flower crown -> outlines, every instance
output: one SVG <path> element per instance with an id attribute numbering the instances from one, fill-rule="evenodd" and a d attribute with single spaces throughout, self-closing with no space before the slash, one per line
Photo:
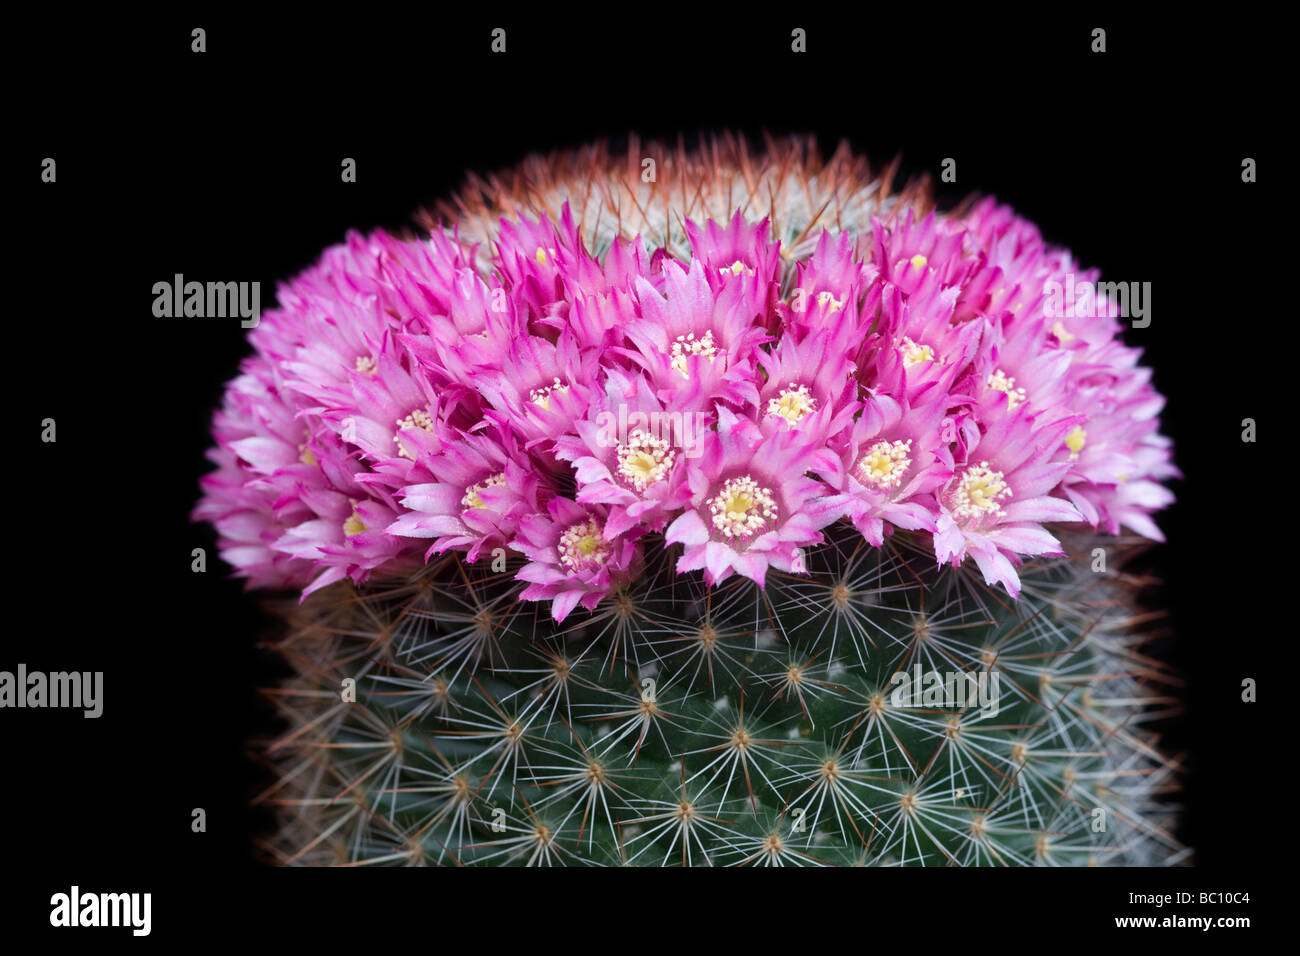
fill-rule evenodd
<path id="1" fill-rule="evenodd" d="M 510 560 L 523 600 L 548 600 L 558 622 L 580 604 L 589 609 L 641 572 L 646 548 L 679 548 L 677 572 L 701 571 L 710 585 L 739 574 L 763 585 L 768 568 L 799 575 L 805 552 L 832 521 L 849 521 L 873 547 L 899 528 L 923 537 L 941 564 L 973 559 L 986 581 L 1017 595 L 1022 556 L 1062 553 L 1047 524 L 1067 523 L 1161 539 L 1150 515 L 1173 500 L 1160 481 L 1177 474 L 1157 417 L 1163 405 L 1136 350 L 1123 344 L 1115 305 L 1092 291 L 1096 272 L 1079 272 L 1067 252 L 1047 246 L 1034 226 L 987 199 L 962 214 L 919 214 L 908 204 L 877 208 L 861 230 L 808 229 L 782 243 L 771 220 L 680 218 L 687 253 L 617 235 L 595 254 L 566 201 L 558 214 L 501 218 L 488 248 L 443 228 L 420 240 L 353 234 L 279 291 L 279 304 L 249 334 L 255 353 L 244 362 L 214 421 L 216 471 L 205 478 L 196 516 L 216 524 L 223 558 L 255 587 L 317 590 L 341 579 L 414 572 L 435 554 L 458 550 L 470 562 Z"/>

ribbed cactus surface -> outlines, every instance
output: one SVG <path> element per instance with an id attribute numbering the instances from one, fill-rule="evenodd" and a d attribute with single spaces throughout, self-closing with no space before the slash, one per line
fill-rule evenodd
<path id="1" fill-rule="evenodd" d="M 324 592 L 291 612 L 292 627 L 280 648 L 299 673 L 276 697 L 294 731 L 270 747 L 282 780 L 269 797 L 280 802 L 284 826 L 274 847 L 281 860 L 298 864 L 897 865 L 1153 865 L 1173 858 L 1171 772 L 1142 725 L 1162 696 L 1162 669 L 1144 656 L 1142 622 L 1130 608 L 1133 584 L 1119 569 L 1124 549 L 1111 539 L 1108 572 L 1093 572 L 1092 539 L 1070 540 L 1073 554 L 1024 567 L 1018 602 L 954 568 L 935 569 L 932 556 L 902 533 L 875 549 L 845 522 L 808 556 L 808 575 L 774 575 L 763 589 L 741 578 L 713 589 L 653 566 L 588 618 L 558 626 L 534 605 L 519 603 L 513 577 L 444 557 L 408 582 Z"/>

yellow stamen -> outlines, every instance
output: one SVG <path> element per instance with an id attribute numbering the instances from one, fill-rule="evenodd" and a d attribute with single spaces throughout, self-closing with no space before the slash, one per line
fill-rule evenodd
<path id="1" fill-rule="evenodd" d="M 1012 491 L 1005 481 L 1002 472 L 994 470 L 984 461 L 967 469 L 959 481 L 953 497 L 952 515 L 960 520 L 992 516 L 1000 517 L 1005 514 L 998 501 L 1011 497 Z"/>
<path id="2" fill-rule="evenodd" d="M 767 415 L 784 418 L 792 427 L 807 415 L 817 410 L 817 402 L 811 395 L 808 387 L 791 382 L 787 389 L 782 389 L 778 396 L 768 400 Z"/>
<path id="3" fill-rule="evenodd" d="M 1073 430 L 1065 437 L 1065 444 L 1070 450 L 1070 460 L 1074 460 L 1078 458 L 1080 452 L 1086 444 L 1086 431 L 1080 426 L 1075 426 Z"/>
<path id="4" fill-rule="evenodd" d="M 415 409 L 405 418 L 397 420 L 398 431 L 394 433 L 393 440 L 398 446 L 398 455 L 414 460 L 414 456 L 408 448 L 402 443 L 400 433 L 404 429 L 421 429 L 430 434 L 434 432 L 434 425 L 432 417 L 426 409 Z"/>
<path id="5" fill-rule="evenodd" d="M 915 342 L 908 337 L 904 337 L 901 344 L 904 367 L 909 369 L 924 362 L 930 362 L 934 360 L 935 354 L 933 350 L 929 345 L 919 344 Z"/>
<path id="6" fill-rule="evenodd" d="M 506 482 L 504 474 L 498 473 L 482 481 L 467 487 L 461 502 L 463 507 L 467 510 L 487 507 L 480 497 L 480 492 L 488 488 L 503 486 Z"/>
<path id="7" fill-rule="evenodd" d="M 549 403 L 552 393 L 560 393 L 569 391 L 569 386 L 562 383 L 559 377 L 554 377 L 552 385 L 530 390 L 530 401 L 545 411 L 549 411 Z"/>
<path id="8" fill-rule="evenodd" d="M 1008 410 L 1013 410 L 1027 400 L 1027 394 L 1024 388 L 1015 388 L 1015 379 L 1006 375 L 1002 370 L 998 369 L 988 376 L 987 383 L 988 387 L 1006 394 L 1008 399 Z"/>
<path id="9" fill-rule="evenodd" d="M 833 312 L 841 310 L 844 304 L 843 300 L 836 300 L 832 292 L 826 291 L 819 293 L 816 300 L 818 305 L 826 308 L 828 312 Z"/>
<path id="10" fill-rule="evenodd" d="M 643 492 L 647 487 L 664 479 L 673 466 L 675 454 L 668 441 L 654 437 L 638 429 L 629 436 L 627 442 L 618 446 L 616 456 L 618 464 L 617 473 L 638 493 Z"/>
<path id="11" fill-rule="evenodd" d="M 723 486 L 720 493 L 708 502 L 713 524 L 727 539 L 748 538 L 778 518 L 778 510 L 770 489 L 761 487 L 751 476 L 729 479 Z"/>
<path id="12" fill-rule="evenodd" d="M 343 522 L 343 529 L 345 536 L 350 537 L 367 530 L 367 526 L 362 521 L 356 509 L 356 502 L 352 501 L 353 509 L 351 515 Z"/>
<path id="13" fill-rule="evenodd" d="M 691 355 L 698 355 L 706 357 L 712 363 L 717 358 L 718 350 L 715 345 L 712 330 L 707 330 L 698 340 L 694 333 L 678 336 L 671 346 L 671 366 L 685 376 L 689 377 L 687 357 Z"/>
<path id="14" fill-rule="evenodd" d="M 561 535 L 557 548 L 561 564 L 573 571 L 594 571 L 604 564 L 610 556 L 610 550 L 603 537 L 603 528 L 593 517 L 586 521 L 577 523 L 568 527 Z"/>
<path id="15" fill-rule="evenodd" d="M 872 485 L 884 491 L 888 491 L 897 487 L 911 464 L 910 453 L 911 439 L 906 440 L 882 441 L 873 444 L 857 465 L 857 476 L 863 484 Z"/>

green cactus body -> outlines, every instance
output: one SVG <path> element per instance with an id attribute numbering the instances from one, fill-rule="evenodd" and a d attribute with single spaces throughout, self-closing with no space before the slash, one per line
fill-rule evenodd
<path id="1" fill-rule="evenodd" d="M 1019 601 L 987 587 L 969 569 L 935 568 L 933 556 L 904 532 L 875 549 L 844 521 L 807 555 L 807 575 L 773 574 L 763 589 L 742 578 L 708 590 L 699 576 L 670 573 L 671 548 L 630 587 L 596 609 L 557 625 L 538 606 L 517 600 L 512 566 L 495 572 L 448 555 L 409 580 L 329 588 L 290 612 L 291 631 L 278 647 L 298 673 L 276 696 L 292 729 L 267 750 L 282 778 L 269 794 L 285 808 L 274 858 L 294 864 L 895 865 L 1148 865 L 1180 858 L 1170 829 L 1172 769 L 1143 725 L 1160 701 L 1152 686 L 1168 676 L 1143 655 L 1131 601 L 1134 581 L 1119 570 L 1133 543 L 1106 538 L 1108 570 L 1096 571 L 1095 538 L 1067 538 L 1070 556 L 1025 564 Z"/>

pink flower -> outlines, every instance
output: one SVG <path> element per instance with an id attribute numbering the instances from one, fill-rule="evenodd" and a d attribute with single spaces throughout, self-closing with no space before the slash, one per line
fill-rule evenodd
<path id="1" fill-rule="evenodd" d="M 385 533 L 397 515 L 395 509 L 373 499 L 351 497 L 345 493 L 330 489 L 319 488 L 303 491 L 302 500 L 315 517 L 291 526 L 274 544 L 275 549 L 298 559 L 312 561 L 320 571 L 303 593 L 304 598 L 313 592 L 346 577 L 360 584 L 376 569 L 383 568 L 386 573 L 400 573 L 418 568 L 418 561 L 401 539 Z"/>
<path id="2" fill-rule="evenodd" d="M 522 600 L 552 600 L 552 618 L 561 623 L 578 603 L 591 610 L 611 591 L 632 579 L 640 571 L 640 555 L 637 544 L 638 531 L 607 538 L 604 525 L 607 512 L 603 506 L 583 506 L 563 497 L 554 497 L 547 504 L 546 511 L 523 518 L 512 546 L 530 560 L 515 577 L 530 584 L 519 594 Z"/>
<path id="3" fill-rule="evenodd" d="M 872 545 L 881 546 L 888 524 L 902 529 L 935 531 L 939 507 L 932 494 L 952 477 L 954 468 L 948 438 L 954 428 L 947 416 L 947 395 L 932 385 L 913 405 L 884 395 L 870 396 L 849 437 L 821 475 L 843 495 L 844 513 Z"/>
<path id="4" fill-rule="evenodd" d="M 314 568 L 310 561 L 290 557 L 272 547 L 284 532 L 283 516 L 277 514 L 271 503 L 272 496 L 266 491 L 247 487 L 245 474 L 233 452 L 226 448 L 216 447 L 207 454 L 219 469 L 200 480 L 204 498 L 194 512 L 194 519 L 212 522 L 218 534 L 218 551 L 223 560 L 234 568 L 236 576 L 246 578 L 248 587 L 277 589 L 302 588 L 310 582 Z"/>
<path id="5" fill-rule="evenodd" d="M 972 364 L 980 349 L 987 327 L 981 322 L 953 323 L 952 318 L 956 290 L 933 288 L 909 299 L 898 290 L 885 287 L 880 302 L 880 321 L 868 360 L 860 375 L 865 387 L 910 401 L 925 391 L 950 393 L 972 376 Z"/>
<path id="6" fill-rule="evenodd" d="M 1066 436 L 1055 458 L 1069 463 L 1071 468 L 1062 482 L 1061 492 L 1075 505 L 1089 524 L 1117 535 L 1122 525 L 1156 541 L 1164 537 L 1149 515 L 1173 502 L 1172 493 L 1158 482 L 1181 474 L 1169 459 L 1169 440 L 1157 433 L 1157 416 L 1165 400 L 1151 389 L 1144 376 L 1134 375 L 1110 384 L 1079 386 L 1072 395 L 1072 405 L 1085 410 L 1079 423 Z"/>
<path id="7" fill-rule="evenodd" d="M 399 346 L 386 336 L 372 366 L 347 370 L 349 389 L 347 395 L 338 395 L 334 404 L 311 408 L 348 443 L 360 449 L 370 471 L 361 481 L 396 488 L 425 473 L 417 462 L 437 452 L 440 446 L 436 424 L 441 418 L 439 394 L 424 369 L 407 372 Z"/>
<path id="8" fill-rule="evenodd" d="M 807 334 L 800 342 L 789 336 L 783 337 L 772 351 L 760 351 L 758 361 L 767 377 L 758 399 L 759 420 L 764 433 L 770 433 L 778 429 L 795 429 L 803 432 L 806 441 L 824 445 L 852 425 L 854 414 L 858 411 L 856 368 L 846 350 L 847 337 L 839 333 L 838 325 Z"/>
<path id="9" fill-rule="evenodd" d="M 861 338 L 859 302 L 864 290 L 875 276 L 876 268 L 855 258 L 853 237 L 846 232 L 835 236 L 827 230 L 822 232 L 811 258 L 805 263 L 799 263 L 799 279 L 790 304 L 778 303 L 777 307 L 783 319 L 785 329 L 797 339 L 811 331 L 825 329 L 831 326 L 844 327 L 848 340 L 846 346 L 856 345 Z"/>
<path id="10" fill-rule="evenodd" d="M 719 405 L 717 432 L 711 433 L 700 458 L 687 464 L 691 505 L 666 529 L 665 542 L 682 544 L 685 551 L 677 563 L 678 572 L 703 568 L 707 583 L 716 584 L 736 572 L 763 585 L 768 567 L 799 573 L 803 571 L 803 549 L 823 541 L 819 530 L 838 516 L 819 483 L 805 474 L 815 463 L 811 446 L 801 443 L 797 430 L 783 430 L 766 437 L 752 420 L 739 418 Z"/>
<path id="11" fill-rule="evenodd" d="M 738 209 L 726 229 L 710 219 L 703 227 L 688 219 L 685 223 L 685 230 L 691 245 L 692 262 L 702 262 L 704 275 L 716 295 L 728 284 L 738 284 L 743 287 L 743 298 L 760 305 L 757 323 L 764 328 L 775 328 L 776 315 L 774 308 L 779 295 L 780 244 L 770 238 L 771 230 L 767 218 L 755 224 L 747 223 Z"/>
<path id="12" fill-rule="evenodd" d="M 589 419 L 575 423 L 577 434 L 557 439 L 557 457 L 572 462 L 578 487 L 577 503 L 610 506 L 604 532 L 611 539 L 640 524 L 647 531 L 661 531 L 669 515 L 681 507 L 690 494 L 685 482 L 686 462 L 701 452 L 706 430 L 712 427 L 712 417 L 703 413 L 670 411 L 663 406 L 642 374 L 608 369 L 603 400 L 593 405 Z"/>
<path id="13" fill-rule="evenodd" d="M 766 289 L 745 281 L 723 282 L 715 297 L 700 260 L 692 260 L 688 270 L 672 260 L 664 260 L 662 271 L 666 293 L 661 296 L 647 280 L 638 277 L 636 289 L 642 317 L 630 323 L 625 331 L 635 348 L 628 355 L 644 368 L 663 403 L 683 412 L 708 411 L 719 399 L 737 405 L 758 403 L 754 364 L 757 347 L 768 338 L 762 324 L 766 315 Z"/>
<path id="14" fill-rule="evenodd" d="M 302 587 L 311 580 L 312 563 L 279 553 L 274 546 L 287 529 L 312 516 L 297 494 L 302 487 L 322 487 L 327 481 L 312 450 L 313 444 L 311 419 L 298 419 L 282 388 L 276 385 L 274 368 L 258 355 L 244 361 L 242 374 L 229 384 L 223 406 L 213 419 L 217 446 L 207 454 L 219 469 L 200 480 L 205 495 L 193 512 L 196 519 L 212 521 L 218 533 L 218 553 L 253 587 Z"/>
<path id="15" fill-rule="evenodd" d="M 388 534 L 435 539 L 425 557 L 452 549 L 467 551 L 468 561 L 476 561 L 482 549 L 504 548 L 517 532 L 521 518 L 537 512 L 542 480 L 536 465 L 518 447 L 514 439 L 496 429 L 474 434 L 459 432 L 447 439 L 440 451 L 425 462 L 429 470 L 437 476 L 437 481 L 406 486 L 400 493 L 401 503 L 411 510 L 386 526 Z"/>
<path id="16" fill-rule="evenodd" d="M 1049 460 L 1079 418 L 1073 415 L 1036 428 L 1026 408 L 990 415 L 986 431 L 969 448 L 947 483 L 938 492 L 939 513 L 933 542 L 938 561 L 956 566 L 969 553 L 989 584 L 1002 583 L 1014 598 L 1019 592 L 1019 578 L 1014 569 L 1021 555 L 1061 554 L 1059 541 L 1041 526 L 1045 522 L 1076 522 L 1082 517 L 1071 503 L 1050 493 L 1069 469 L 1069 463 Z"/>
<path id="17" fill-rule="evenodd" d="M 480 365 L 475 373 L 478 389 L 489 409 L 485 413 L 485 418 L 498 424 L 518 439 L 526 450 L 538 449 L 550 457 L 556 439 L 571 430 L 574 422 L 584 416 L 596 396 L 597 356 L 594 352 L 582 354 L 572 336 L 562 333 L 555 342 L 520 332 L 502 350 L 500 359 L 489 365 Z"/>
<path id="18" fill-rule="evenodd" d="M 925 295 L 938 288 L 960 288 L 975 263 L 963 254 L 962 243 L 964 230 L 963 223 L 929 213 L 920 223 L 914 222 L 914 211 L 909 208 L 894 222 L 886 224 L 876 218 L 872 220 L 874 238 L 872 258 L 880 280 L 896 288 L 906 296 Z"/>

